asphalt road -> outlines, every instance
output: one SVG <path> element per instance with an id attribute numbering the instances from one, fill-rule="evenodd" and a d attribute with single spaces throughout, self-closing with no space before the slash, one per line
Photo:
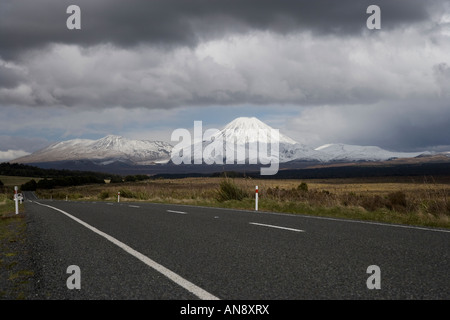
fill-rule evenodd
<path id="1" fill-rule="evenodd" d="M 53 201 L 36 199 L 27 193 L 25 205 L 31 256 L 36 269 L 34 289 L 36 299 L 165 299 L 275 300 L 330 299 L 450 299 L 450 230 L 422 228 L 305 216 L 161 204 Z M 79 266 L 80 289 L 68 289 L 67 280 L 74 274 L 66 269 L 71 265 Z M 368 278 L 381 285 L 379 289 L 368 289 Z M 379 273 L 368 273 L 368 266 L 379 266 Z"/>

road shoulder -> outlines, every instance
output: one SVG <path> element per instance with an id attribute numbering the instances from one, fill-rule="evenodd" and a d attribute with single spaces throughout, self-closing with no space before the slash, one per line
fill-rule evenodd
<path id="1" fill-rule="evenodd" d="M 27 217 L 22 213 L 18 215 L 12 214 L 5 215 L 0 218 L 0 299 L 5 300 L 18 300 L 31 299 L 33 295 L 33 278 L 35 274 L 34 268 L 32 262 L 28 244 L 27 229 Z"/>

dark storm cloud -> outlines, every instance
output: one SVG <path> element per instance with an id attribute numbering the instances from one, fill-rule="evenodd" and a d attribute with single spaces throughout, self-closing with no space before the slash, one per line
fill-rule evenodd
<path id="1" fill-rule="evenodd" d="M 123 47 L 147 43 L 172 46 L 183 45 L 195 45 L 200 41 L 223 36 L 228 33 L 245 32 L 252 30 L 269 30 L 281 33 L 287 33 L 297 30 L 309 30 L 317 34 L 355 34 L 364 29 L 367 17 L 366 8 L 373 3 L 382 7 L 382 22 L 385 29 L 426 20 L 429 15 L 429 8 L 442 2 L 438 0 L 432 1 L 411 0 L 405 1 L 380 0 L 376 1 L 332 0 L 305 1 L 297 0 L 165 0 L 133 0 L 129 1 L 115 0 L 76 0 L 67 1 L 39 0 L 2 0 L 0 7 L 0 56 L 4 59 L 13 59 L 24 50 L 44 46 L 50 43 L 63 43 L 87 46 L 107 42 Z M 69 31 L 66 27 L 66 8 L 72 4 L 80 5 L 82 13 L 82 31 Z"/>
<path id="2" fill-rule="evenodd" d="M 56 138 L 54 132 L 69 136 L 96 133 L 107 123 L 113 123 L 115 129 L 122 126 L 121 119 L 142 119 L 146 113 L 152 115 L 182 109 L 186 115 L 210 111 L 211 107 L 236 108 L 248 105 L 257 108 L 271 105 L 280 118 L 288 118 L 284 112 L 288 108 L 305 110 L 292 119 L 289 129 L 297 140 L 316 145 L 333 142 L 376 145 L 402 151 L 423 149 L 427 146 L 449 145 L 450 93 L 450 3 L 444 0 L 304 0 L 0 0 L 0 151 L 19 150 L 10 136 L 27 128 L 26 136 L 47 135 L 46 142 Z M 66 29 L 67 7 L 75 3 L 81 7 L 81 30 Z M 366 29 L 367 7 L 373 4 L 380 5 L 382 30 Z M 31 153 L 34 140 L 24 140 L 21 148 Z M 19 114 L 22 127 L 18 128 L 13 121 Z"/>

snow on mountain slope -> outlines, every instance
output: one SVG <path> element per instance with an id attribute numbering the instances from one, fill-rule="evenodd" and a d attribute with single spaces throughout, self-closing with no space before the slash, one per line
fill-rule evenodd
<path id="1" fill-rule="evenodd" d="M 89 156 L 90 159 L 101 158 L 115 158 L 132 161 L 138 164 L 145 164 L 157 161 L 159 162 L 170 159 L 170 153 L 172 146 L 167 143 L 159 141 L 137 140 L 131 140 L 118 136 L 110 135 L 95 141 L 86 149 L 85 154 Z"/>
<path id="2" fill-rule="evenodd" d="M 362 146 L 342 144 L 327 144 L 314 149 L 321 152 L 321 160 L 326 162 L 331 161 L 380 161 L 387 160 L 395 158 L 409 158 L 416 157 L 423 154 L 423 152 L 410 153 L 404 152 L 393 152 L 380 148 L 376 146 Z"/>
<path id="3" fill-rule="evenodd" d="M 72 160 L 83 160 L 85 159 L 92 160 L 100 164 L 107 164 L 116 161 L 121 161 L 132 162 L 136 164 L 147 164 L 157 162 L 167 162 L 170 158 L 171 145 L 165 142 L 141 140 L 133 140 L 118 136 L 110 135 L 98 140 L 78 139 L 65 141 L 53 144 L 47 147 L 30 155 L 14 160 L 21 163 L 31 163 Z"/>

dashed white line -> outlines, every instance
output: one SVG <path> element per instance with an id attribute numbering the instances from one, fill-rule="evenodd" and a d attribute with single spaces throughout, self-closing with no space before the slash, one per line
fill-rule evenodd
<path id="1" fill-rule="evenodd" d="M 282 229 L 290 231 L 299 232 L 304 232 L 304 230 L 297 229 L 284 227 L 274 225 L 264 224 L 253 222 L 249 222 L 249 224 L 255 225 L 268 227 Z"/>
<path id="2" fill-rule="evenodd" d="M 140 206 L 134 205 L 128 205 L 128 207 L 135 208 L 140 208 Z"/>
<path id="3" fill-rule="evenodd" d="M 94 232 L 103 237 L 124 250 L 155 270 L 159 272 L 174 282 L 187 290 L 195 295 L 199 298 L 205 300 L 220 300 L 218 298 L 187 280 L 170 270 L 130 247 L 124 243 L 109 235 L 90 225 L 78 218 L 62 210 L 55 207 L 39 203 L 35 201 L 39 205 L 47 207 L 57 211 L 63 214 L 84 226 Z"/>
<path id="4" fill-rule="evenodd" d="M 168 212 L 182 214 L 187 214 L 187 212 L 180 211 L 170 210 L 165 210 Z"/>

